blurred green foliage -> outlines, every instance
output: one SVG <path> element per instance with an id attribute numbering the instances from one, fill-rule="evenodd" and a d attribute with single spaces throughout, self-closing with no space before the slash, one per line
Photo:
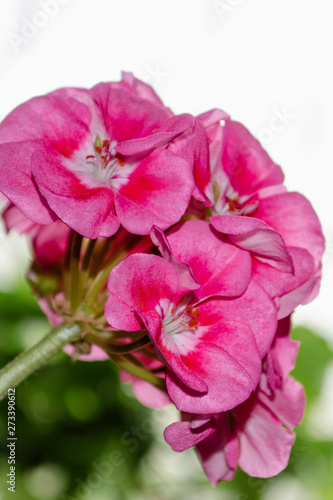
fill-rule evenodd
<path id="1" fill-rule="evenodd" d="M 16 389 L 16 500 L 104 500 L 108 499 L 123 500 L 168 500 L 186 497 L 190 499 L 265 500 L 283 497 L 283 488 L 291 489 L 299 485 L 308 492 L 308 499 L 323 500 L 333 498 L 333 441 L 316 437 L 308 418 L 319 397 L 325 372 L 333 359 L 333 354 L 324 340 L 305 328 L 295 328 L 293 338 L 302 342 L 293 376 L 304 385 L 307 397 L 307 410 L 302 425 L 296 429 L 297 437 L 287 469 L 277 477 L 266 479 L 250 478 L 239 469 L 233 482 L 220 484 L 213 490 L 202 472 L 196 473 L 186 482 L 163 468 L 162 461 L 147 460 L 156 440 L 151 430 L 152 412 L 134 399 L 128 386 L 119 383 L 117 369 L 109 362 L 74 362 L 65 354 L 59 355 Z M 22 283 L 14 294 L 0 293 L 0 366 L 4 365 L 20 352 L 36 342 L 50 328 L 27 286 Z M 12 498 L 13 493 L 7 490 L 8 459 L 7 436 L 7 399 L 0 403 L 0 500 Z M 182 454 L 185 472 L 185 462 L 193 451 Z"/>

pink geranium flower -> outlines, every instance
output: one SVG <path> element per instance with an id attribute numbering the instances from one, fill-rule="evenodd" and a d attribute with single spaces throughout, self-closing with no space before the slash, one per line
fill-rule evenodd
<path id="1" fill-rule="evenodd" d="M 231 411 L 212 415 L 183 415 L 183 421 L 171 424 L 165 431 L 165 438 L 175 451 L 182 451 L 192 446 L 196 447 L 205 472 L 214 487 L 220 480 L 231 480 L 238 465 L 251 476 L 268 477 L 276 475 L 286 467 L 294 439 L 293 428 L 301 422 L 305 403 L 303 387 L 287 375 L 294 366 L 298 344 L 288 339 L 289 325 L 289 317 L 279 322 L 279 328 L 272 347 L 264 361 L 262 375 L 256 392 L 246 401 Z"/>
<path id="2" fill-rule="evenodd" d="M 146 328 L 154 344 L 158 358 L 166 365 L 166 382 L 169 396 L 180 410 L 195 413 L 210 413 L 230 409 L 246 399 L 255 388 L 259 379 L 262 359 L 269 349 L 276 327 L 276 313 L 272 302 L 260 286 L 250 281 L 251 266 L 249 254 L 229 243 L 204 221 L 189 221 L 175 229 L 165 242 L 161 232 L 155 229 L 152 234 L 153 241 L 157 243 L 165 257 L 137 254 L 125 259 L 112 270 L 107 284 L 109 294 L 105 309 L 105 317 L 112 327 L 130 332 Z"/>
<path id="3" fill-rule="evenodd" d="M 321 259 L 324 248 L 324 241 L 319 221 L 309 202 L 299 193 L 289 193 L 283 185 L 284 176 L 279 166 L 274 163 L 258 142 L 244 126 L 227 118 L 223 125 L 212 120 L 214 112 L 202 115 L 201 119 L 206 128 L 209 143 L 210 157 L 211 179 L 205 190 L 205 194 L 209 200 L 210 221 L 216 230 L 227 235 L 234 244 L 250 252 L 254 258 L 253 275 L 276 301 L 280 318 L 288 316 L 297 305 L 312 300 L 318 292 L 321 273 Z"/>
<path id="4" fill-rule="evenodd" d="M 0 125 L 0 191 L 27 217 L 36 223 L 49 224 L 59 218 L 71 228 L 88 238 L 107 237 L 114 234 L 121 224 L 129 231 L 136 234 L 148 234 L 153 223 L 165 229 L 179 220 L 187 207 L 194 188 L 193 165 L 181 156 L 166 148 L 173 140 L 186 132 L 190 141 L 194 128 L 194 118 L 188 114 L 175 116 L 161 102 L 152 89 L 125 72 L 122 82 L 112 83 L 101 83 L 90 90 L 69 88 L 56 91 L 44 96 L 34 98 L 15 109 Z"/>

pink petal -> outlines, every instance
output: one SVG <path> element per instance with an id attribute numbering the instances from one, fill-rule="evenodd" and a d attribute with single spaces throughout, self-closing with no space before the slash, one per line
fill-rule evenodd
<path id="1" fill-rule="evenodd" d="M 162 299 L 171 302 L 178 289 L 178 279 L 177 274 L 172 265 L 159 256 L 140 254 L 135 254 L 128 257 L 121 262 L 112 270 L 108 279 L 107 287 L 109 293 L 105 308 L 105 316 L 110 325 L 117 329 L 128 331 L 135 331 L 142 328 L 142 323 L 136 315 L 135 308 L 139 313 L 154 310 Z"/>
<path id="2" fill-rule="evenodd" d="M 276 331 L 277 325 L 277 317 L 275 305 L 266 293 L 262 287 L 252 280 L 244 294 L 237 298 L 231 299 L 224 299 L 220 301 L 220 315 L 223 319 L 232 321 L 236 318 L 239 322 L 246 323 L 250 328 L 256 340 L 261 359 L 265 356 L 270 347 Z"/>
<path id="3" fill-rule="evenodd" d="M 247 474 L 257 477 L 270 477 L 279 473 L 287 466 L 290 454 L 291 448 L 295 438 L 294 434 L 284 428 L 276 417 L 267 409 L 263 407 L 260 403 L 256 403 L 252 409 L 243 427 L 240 436 L 240 448 L 239 465 Z"/>
<path id="4" fill-rule="evenodd" d="M 231 116 L 225 112 L 224 111 L 217 108 L 216 108 L 209 111 L 203 113 L 198 116 L 198 117 L 202 123 L 203 123 L 206 128 L 218 123 L 222 120 L 227 120 Z"/>
<path id="5" fill-rule="evenodd" d="M 0 145 L 0 189 L 7 198 L 29 219 L 40 224 L 48 224 L 57 219 L 56 215 L 51 209 L 45 199 L 36 187 L 31 175 L 30 162 L 33 152 L 39 145 L 38 141 L 27 141 L 19 143 L 9 143 Z"/>
<path id="6" fill-rule="evenodd" d="M 239 247 L 249 251 L 253 253 L 257 260 L 265 262 L 281 271 L 293 272 L 293 264 L 292 259 L 285 244 L 281 235 L 261 220 L 251 217 L 244 217 L 228 214 L 224 215 L 210 217 L 210 221 L 214 228 L 220 232 L 228 235 L 231 241 Z"/>
<path id="7" fill-rule="evenodd" d="M 195 119 L 192 129 L 175 138 L 173 142 L 169 145 L 169 149 L 186 160 L 193 168 L 194 177 L 196 186 L 193 196 L 200 201 L 204 200 L 205 202 L 204 192 L 211 179 L 210 167 L 209 166 L 208 143 L 207 136 L 204 127 L 199 119 Z"/>
<path id="8" fill-rule="evenodd" d="M 165 333 L 165 329 L 160 316 L 156 313 L 141 313 L 140 316 L 149 334 L 152 339 L 159 354 L 158 358 L 163 361 L 171 372 L 176 374 L 176 376 L 184 386 L 201 394 L 207 392 L 207 384 L 197 372 L 187 365 L 183 358 L 182 353 L 190 353 L 196 349 L 198 341 L 191 336 L 184 333 L 176 335 L 173 338 Z"/>
<path id="9" fill-rule="evenodd" d="M 33 239 L 33 246 L 36 260 L 43 270 L 47 270 L 62 259 L 64 259 L 68 246 L 70 232 L 70 228 L 59 220 L 58 220 L 51 224 L 39 227 L 39 230 Z"/>
<path id="10" fill-rule="evenodd" d="M 254 193 L 263 188 L 268 186 L 282 183 L 284 179 L 283 174 L 279 166 L 274 163 L 260 144 L 242 124 L 231 120 L 226 120 L 223 130 L 222 161 L 223 169 L 229 178 L 234 189 L 241 195 L 245 195 Z M 258 216 L 258 218 L 266 219 Z"/>
<path id="11" fill-rule="evenodd" d="M 197 444 L 215 432 L 215 428 L 210 425 L 210 421 L 209 423 L 203 426 L 198 429 L 194 429 L 190 427 L 190 422 L 183 421 L 185 422 L 176 422 L 170 425 L 165 429 L 164 434 L 165 439 L 175 452 L 179 452 L 183 451 Z"/>
<path id="12" fill-rule="evenodd" d="M 170 399 L 166 393 L 150 383 L 140 379 L 122 370 L 120 373 L 120 378 L 122 382 L 132 382 L 132 389 L 135 396 L 142 404 L 148 407 L 158 409 L 162 408 L 171 403 Z"/>
<path id="13" fill-rule="evenodd" d="M 194 118 L 188 114 L 182 114 L 184 115 L 173 116 L 168 119 L 164 124 L 155 130 L 157 131 L 149 135 L 141 138 L 131 139 L 120 143 L 115 146 L 115 150 L 122 155 L 126 156 L 139 154 L 153 148 L 162 147 L 167 144 L 173 139 L 193 126 Z"/>
<path id="14" fill-rule="evenodd" d="M 208 222 L 200 220 L 191 220 L 175 227 L 167 236 L 172 252 L 177 259 L 191 267 L 196 280 L 201 284 L 201 288 L 195 292 L 196 299 L 207 298 L 215 295 L 228 296 L 236 296 L 242 294 L 248 285 L 251 274 L 251 262 L 250 255 L 229 242 L 227 237 L 222 236 L 212 228 Z"/>
<path id="15" fill-rule="evenodd" d="M 287 246 L 298 247 L 308 250 L 314 258 L 317 265 L 319 264 L 324 250 L 324 240 L 319 220 L 308 200 L 298 193 L 286 193 L 266 198 L 261 200 L 256 213 L 256 217 L 263 220 L 282 235 L 284 241 Z"/>
<path id="16" fill-rule="evenodd" d="M 135 78 L 131 72 L 127 72 L 123 71 L 122 74 L 122 83 L 128 86 L 129 90 L 139 97 L 143 99 L 151 102 L 164 108 L 164 106 L 161 100 L 151 86 Z"/>
<path id="17" fill-rule="evenodd" d="M 282 389 L 276 389 L 274 395 L 270 396 L 261 391 L 258 391 L 258 398 L 265 406 L 271 410 L 273 414 L 277 417 L 282 424 L 291 430 L 296 426 L 300 424 L 304 413 L 305 405 L 305 396 L 303 386 L 290 377 L 285 379 Z"/>
<path id="18" fill-rule="evenodd" d="M 91 95 L 101 110 L 106 129 L 107 135 L 118 142 L 126 141 L 130 139 L 139 138 L 149 135 L 166 120 L 173 114 L 168 108 L 161 106 L 160 102 L 156 103 L 151 99 L 151 95 L 148 99 L 142 97 L 142 93 L 136 91 L 133 87 L 128 85 L 128 81 L 112 83 L 101 83 L 93 87 L 90 91 Z"/>
<path id="19" fill-rule="evenodd" d="M 258 385 L 261 369 L 261 359 L 256 342 L 255 337 L 250 328 L 247 324 L 237 321 L 225 321 L 221 313 L 220 304 L 220 300 L 213 300 L 202 303 L 199 307 L 200 312 L 198 317 L 200 328 L 200 339 L 218 346 L 227 352 L 247 373 L 252 380 L 253 386 L 253 390 Z M 224 390 L 229 390 L 229 387 Z"/>
<path id="20" fill-rule="evenodd" d="M 294 310 L 299 304 L 307 303 L 310 299 L 310 297 L 313 297 L 318 290 L 319 280 L 318 276 L 314 275 L 307 280 L 307 281 L 297 288 L 285 294 L 277 299 L 278 311 L 278 319 L 281 319 L 291 314 Z"/>
<path id="21" fill-rule="evenodd" d="M 154 226 L 153 227 L 150 233 L 150 237 L 153 243 L 153 244 L 157 246 L 162 256 L 169 262 L 170 262 L 177 273 L 179 282 L 179 290 L 182 295 L 193 290 L 197 289 L 201 286 L 195 279 L 192 272 L 191 268 L 187 265 L 182 263 L 177 259 L 176 259 L 172 253 L 171 248 L 165 235 L 158 227 Z"/>
<path id="22" fill-rule="evenodd" d="M 34 98 L 20 105 L 11 113 L 7 117 L 0 125 L 0 143 L 17 142 L 16 148 L 18 155 L 23 142 L 38 139 L 42 139 L 46 141 L 58 152 L 64 156 L 69 157 L 82 144 L 89 133 L 89 126 L 91 118 L 91 113 L 88 107 L 73 97 L 64 98 L 64 94 L 60 95 L 58 91 L 58 96 L 56 93 Z M 23 168 L 28 169 L 31 154 L 25 158 L 26 167 Z"/>
<path id="23" fill-rule="evenodd" d="M 71 171 L 63 164 L 63 157 L 53 152 L 46 147 L 33 153 L 32 157 L 31 166 L 32 171 L 38 185 L 39 189 L 52 209 L 63 222 L 83 236 L 93 239 L 99 237 L 107 237 L 112 235 L 119 229 L 119 223 L 114 213 L 112 189 L 96 183 L 96 187 L 90 187 L 86 185 Z"/>
<path id="24" fill-rule="evenodd" d="M 2 218 L 5 224 L 7 231 L 14 229 L 21 234 L 29 234 L 30 237 L 32 237 L 37 233 L 40 228 L 40 225 L 32 221 L 23 215 L 16 206 L 10 203 L 7 207 L 2 214 Z"/>
<path id="25" fill-rule="evenodd" d="M 166 378 L 168 392 L 171 399 L 180 411 L 203 414 L 219 412 L 229 410 L 247 399 L 255 387 L 251 378 L 245 369 L 225 350 L 209 342 L 199 341 L 192 340 L 192 346 L 190 339 L 187 339 L 187 353 L 181 354 L 181 360 L 186 367 L 207 384 L 208 390 L 206 394 L 199 393 L 191 389 L 187 386 L 178 378 L 176 373 L 168 370 Z"/>
<path id="26" fill-rule="evenodd" d="M 105 351 L 96 345 L 92 344 L 91 352 L 88 354 L 82 354 L 77 358 L 81 361 L 103 361 L 109 359 L 109 357 Z M 67 344 L 63 349 L 69 356 L 72 356 L 74 352 L 75 347 L 71 344 Z"/>
<path id="27" fill-rule="evenodd" d="M 229 481 L 233 479 L 237 465 L 239 449 L 237 435 L 231 431 L 227 413 L 223 413 L 217 416 L 216 432 L 208 437 L 197 445 L 197 450 L 204 470 L 213 487 L 216 486 L 221 480 L 225 480 Z"/>
<path id="28" fill-rule="evenodd" d="M 130 232 L 137 234 L 149 234 L 152 225 L 157 225 L 163 230 L 178 222 L 188 206 L 194 186 L 190 165 L 184 160 L 165 149 L 154 150 L 154 151 L 137 165 L 134 171 L 130 174 L 128 182 L 115 191 L 115 205 L 117 215 L 122 225 Z"/>

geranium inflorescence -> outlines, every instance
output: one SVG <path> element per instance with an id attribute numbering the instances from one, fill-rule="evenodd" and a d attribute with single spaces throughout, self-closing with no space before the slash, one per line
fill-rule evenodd
<path id="1" fill-rule="evenodd" d="M 206 474 L 213 486 L 222 480 L 231 480 L 238 465 L 250 475 L 264 477 L 275 475 L 286 467 L 294 439 L 293 428 L 300 423 L 304 409 L 304 394 L 301 385 L 289 376 L 296 359 L 298 344 L 290 339 L 290 316 L 296 306 L 313 301 L 319 290 L 324 241 L 319 221 L 309 202 L 300 194 L 286 191 L 282 172 L 247 129 L 223 111 L 215 109 L 196 117 L 189 114 L 175 115 L 164 105 L 152 88 L 125 72 L 120 82 L 100 83 L 91 89 L 65 88 L 29 100 L 10 113 L 0 125 L 0 190 L 8 202 L 2 216 L 7 228 L 28 234 L 32 242 L 33 260 L 27 278 L 52 326 L 81 324 L 81 338 L 64 348 L 71 356 L 84 360 L 110 359 L 120 367 L 122 380 L 132 382 L 134 393 L 143 404 L 157 408 L 173 403 L 181 413 L 181 421 L 171 424 L 165 431 L 165 439 L 177 452 L 195 446 Z"/>

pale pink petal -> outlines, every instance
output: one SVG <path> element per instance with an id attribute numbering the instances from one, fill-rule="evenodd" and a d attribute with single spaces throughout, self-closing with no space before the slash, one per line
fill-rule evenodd
<path id="1" fill-rule="evenodd" d="M 290 454 L 291 448 L 295 438 L 294 434 L 282 426 L 279 420 L 267 409 L 257 402 L 253 407 L 243 427 L 239 437 L 240 441 L 240 448 L 239 465 L 247 474 L 257 477 L 270 477 L 279 473 L 287 466 Z M 244 411 L 244 407 L 243 409 L 238 411 Z"/>
<path id="2" fill-rule="evenodd" d="M 299 193 L 286 193 L 266 198 L 261 200 L 256 213 L 256 217 L 263 220 L 270 226 L 279 232 L 282 236 L 287 247 L 298 247 L 306 249 L 314 258 L 317 265 L 319 265 L 324 249 L 324 240 L 320 223 L 317 216 L 308 200 Z"/>
<path id="3" fill-rule="evenodd" d="M 17 207 L 11 203 L 7 207 L 2 214 L 2 218 L 5 224 L 7 231 L 14 229 L 21 234 L 29 234 L 30 237 L 32 237 L 37 233 L 40 228 L 40 224 L 35 223 L 23 215 Z"/>
<path id="4" fill-rule="evenodd" d="M 231 241 L 239 247 L 249 251 L 254 254 L 257 260 L 268 264 L 281 271 L 289 272 L 293 272 L 293 262 L 281 235 L 261 220 L 253 217 L 238 216 L 230 214 L 225 215 L 215 216 L 210 217 L 210 221 L 214 228 L 220 232 L 228 235 Z"/>
<path id="5" fill-rule="evenodd" d="M 122 74 L 122 83 L 128 86 L 129 90 L 139 97 L 143 99 L 151 102 L 164 108 L 164 106 L 161 100 L 151 86 L 142 81 L 135 78 L 131 72 L 127 72 L 123 71 Z"/>
<path id="6" fill-rule="evenodd" d="M 304 413 L 305 405 L 305 396 L 303 387 L 296 381 L 290 377 L 289 377 L 284 380 L 282 389 L 276 389 L 274 395 L 270 396 L 261 391 L 258 391 L 258 399 L 268 408 L 269 408 L 284 426 L 291 430 L 296 426 L 300 424 Z"/>
<path id="7" fill-rule="evenodd" d="M 206 128 L 210 126 L 220 122 L 222 120 L 226 120 L 231 117 L 230 116 L 229 114 L 224 111 L 217 108 L 210 110 L 199 115 L 198 117 L 203 124 Z"/>
<path id="8" fill-rule="evenodd" d="M 121 369 L 120 374 L 120 378 L 122 382 L 131 382 L 133 392 L 137 399 L 144 405 L 148 407 L 158 409 L 163 408 L 167 405 L 171 403 L 170 399 L 166 393 L 150 383 L 140 379 L 128 373 Z"/>

